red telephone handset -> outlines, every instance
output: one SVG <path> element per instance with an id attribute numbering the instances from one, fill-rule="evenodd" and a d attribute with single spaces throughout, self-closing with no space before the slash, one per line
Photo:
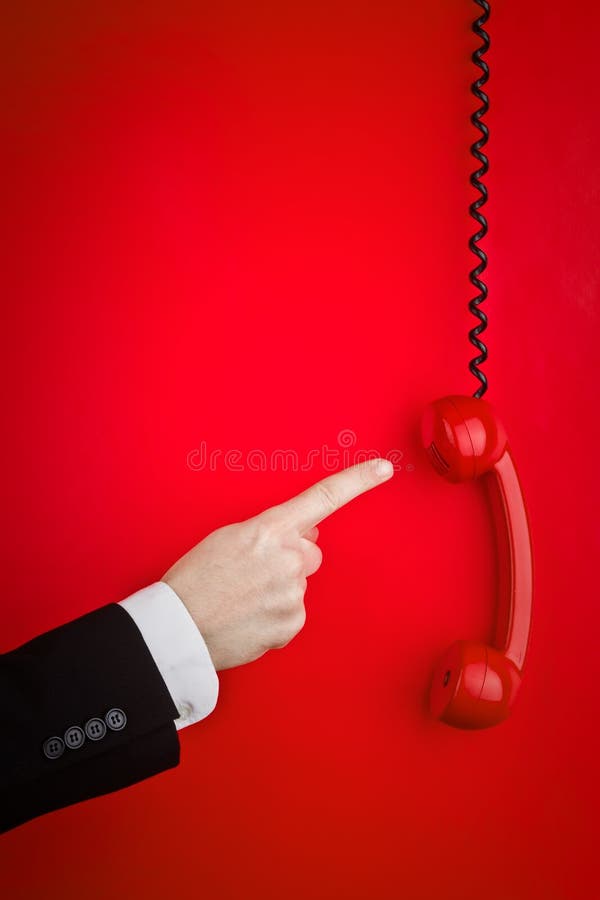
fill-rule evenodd
<path id="1" fill-rule="evenodd" d="M 450 482 L 461 482 L 481 478 L 486 486 L 494 518 L 498 553 L 498 592 L 496 631 L 493 645 L 459 640 L 451 646 L 435 668 L 430 692 L 430 703 L 433 714 L 445 722 L 456 727 L 474 729 L 496 725 L 507 717 L 520 684 L 530 635 L 533 582 L 531 541 L 524 499 L 504 429 L 487 401 L 464 396 L 450 396 L 433 402 L 425 411 L 422 422 L 423 443 L 436 470 Z"/>

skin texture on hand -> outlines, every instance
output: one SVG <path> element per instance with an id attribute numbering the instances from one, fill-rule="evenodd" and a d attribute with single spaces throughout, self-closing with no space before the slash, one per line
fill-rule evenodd
<path id="1" fill-rule="evenodd" d="M 307 580 L 321 565 L 322 553 L 318 545 L 318 523 L 354 498 L 388 480 L 393 474 L 393 466 L 388 460 L 376 459 L 363 462 L 327 477 L 296 496 L 249 519 L 220 528 L 212 532 L 175 563 L 162 578 L 179 596 L 189 611 L 204 639 L 216 669 L 221 670 L 251 662 L 271 649 L 284 647 L 304 626 L 306 615 L 304 602 Z"/>

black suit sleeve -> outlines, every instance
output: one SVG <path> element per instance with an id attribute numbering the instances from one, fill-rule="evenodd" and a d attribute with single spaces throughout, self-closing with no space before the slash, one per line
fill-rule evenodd
<path id="1" fill-rule="evenodd" d="M 139 629 L 126 610 L 114 602 L 37 637 L 22 646 L 0 656 L 0 831 L 4 831 L 49 811 L 124 787 L 179 764 L 179 743 L 174 721 L 180 715 Z"/>

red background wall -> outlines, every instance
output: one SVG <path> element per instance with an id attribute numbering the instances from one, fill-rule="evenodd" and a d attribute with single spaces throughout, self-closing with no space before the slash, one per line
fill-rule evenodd
<path id="1" fill-rule="evenodd" d="M 193 448 L 262 450 L 334 447 L 343 428 L 357 433 L 356 449 L 402 450 L 402 468 L 391 482 L 343 509 L 320 529 L 325 564 L 309 581 L 306 628 L 288 648 L 221 675 L 220 704 L 204 723 L 181 733 L 181 766 L 129 789 L 30 822 L 0 839 L 1 878 L 7 898 L 67 897 L 368 898 L 531 900 L 597 896 L 598 598 L 597 360 L 600 272 L 597 216 L 600 176 L 597 66 L 591 38 L 600 24 L 593 2 L 495 2 L 491 20 L 490 140 L 489 395 L 508 426 L 529 504 L 536 559 L 535 621 L 527 677 L 511 721 L 490 732 L 461 733 L 429 719 L 425 702 L 432 663 L 452 639 L 490 634 L 493 560 L 487 515 L 478 489 L 443 484 L 419 451 L 416 426 L 424 402 L 441 394 L 475 389 L 468 372 L 469 220 L 472 125 L 472 2 L 149 2 L 12 4 L 4 46 L 4 321 L 2 344 L 3 650 L 159 578 L 173 560 L 212 529 L 281 501 L 326 474 L 322 464 L 307 471 L 192 471 L 185 460 Z"/>

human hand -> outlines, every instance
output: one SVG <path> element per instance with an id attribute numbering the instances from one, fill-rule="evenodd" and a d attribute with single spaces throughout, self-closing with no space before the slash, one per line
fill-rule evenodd
<path id="1" fill-rule="evenodd" d="M 317 544 L 319 522 L 362 493 L 388 480 L 394 472 L 392 462 L 378 459 L 363 462 L 329 476 L 292 498 L 244 521 L 227 525 L 212 532 L 174 564 L 162 578 L 182 600 L 204 638 L 215 668 L 221 670 L 251 662 L 271 649 L 284 647 L 300 631 L 305 622 L 304 596 L 308 577 L 321 566 L 322 552 Z"/>

